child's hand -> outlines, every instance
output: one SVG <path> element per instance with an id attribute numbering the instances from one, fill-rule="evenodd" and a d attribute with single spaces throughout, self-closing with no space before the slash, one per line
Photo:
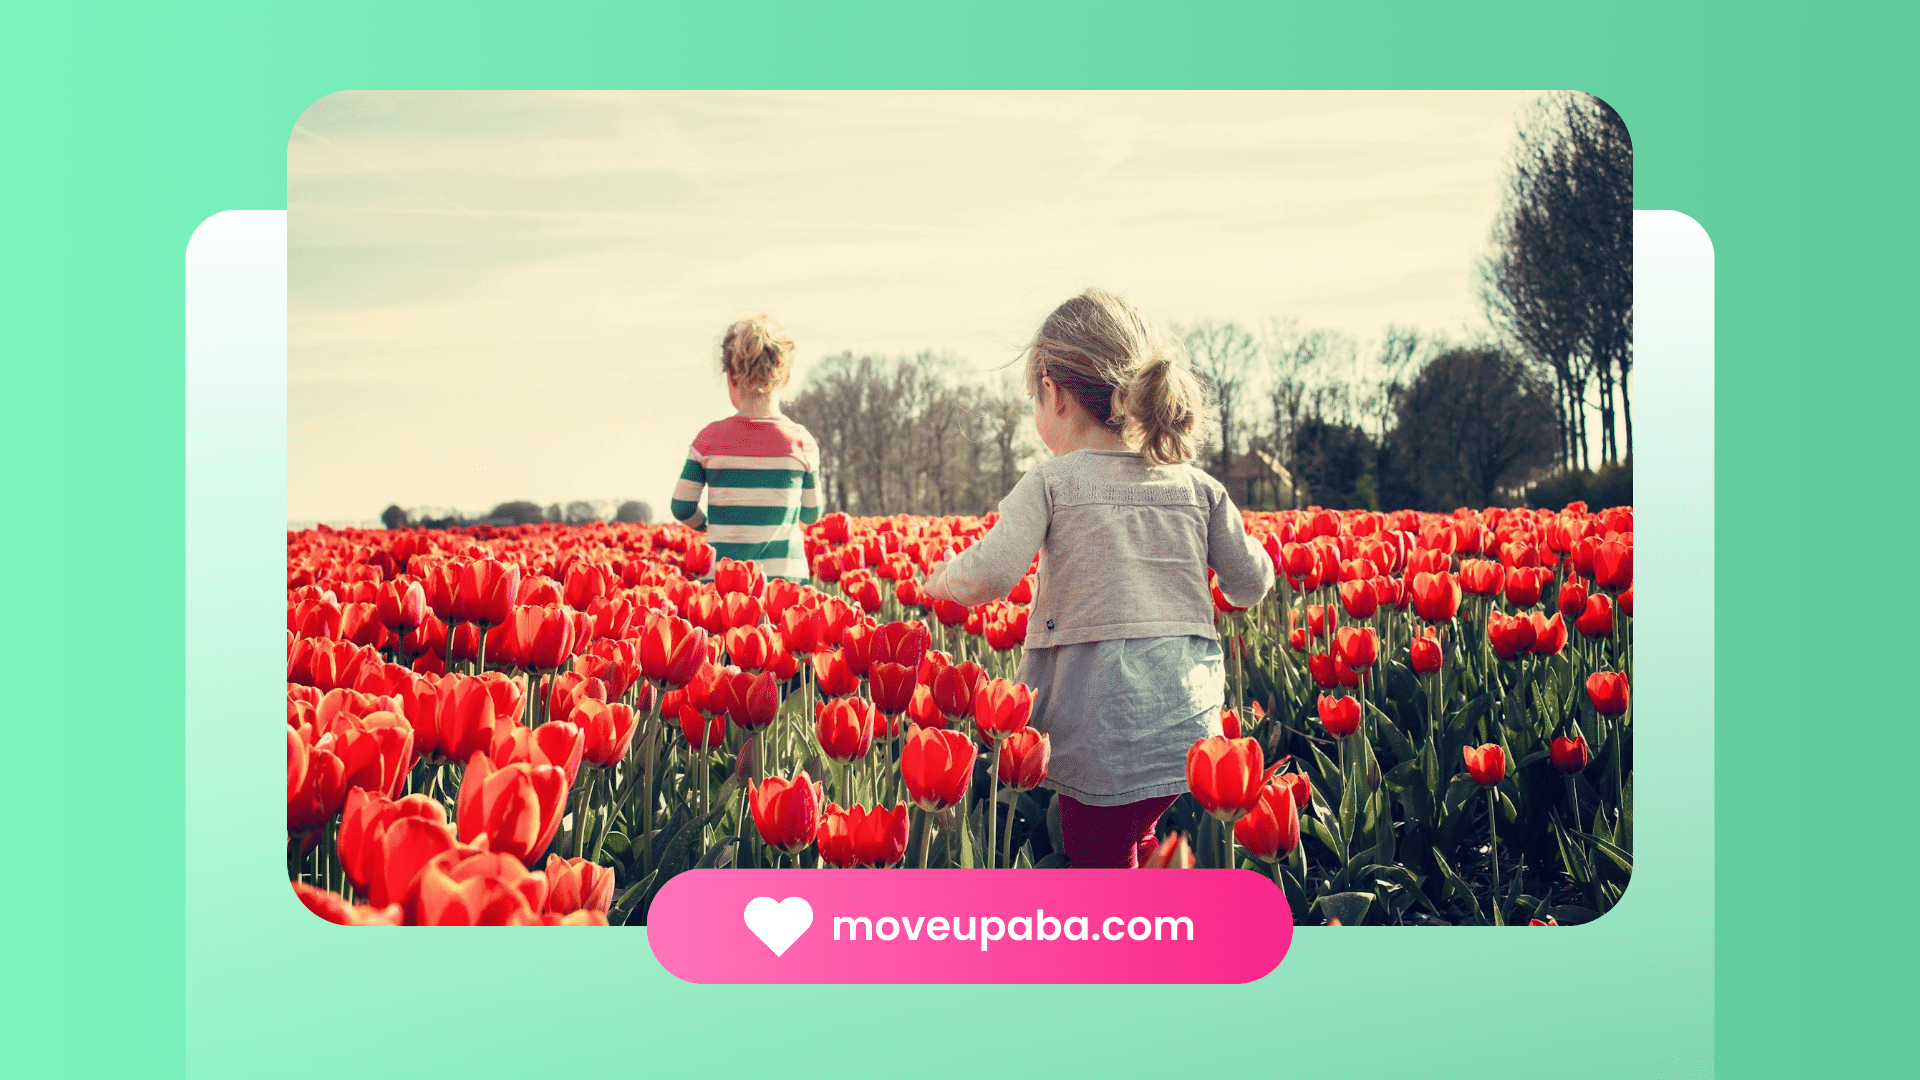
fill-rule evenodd
<path id="1" fill-rule="evenodd" d="M 926 596 L 936 600 L 951 601 L 943 581 L 943 572 L 947 564 L 944 560 L 935 564 L 928 574 L 923 586 L 923 591 Z"/>

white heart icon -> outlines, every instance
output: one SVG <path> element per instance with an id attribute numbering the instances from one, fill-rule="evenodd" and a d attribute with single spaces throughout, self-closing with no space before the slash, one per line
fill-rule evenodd
<path id="1" fill-rule="evenodd" d="M 812 908 L 804 898 L 790 897 L 778 902 L 767 896 L 753 898 L 743 911 L 745 924 L 777 956 L 782 955 L 810 927 L 813 920 Z"/>

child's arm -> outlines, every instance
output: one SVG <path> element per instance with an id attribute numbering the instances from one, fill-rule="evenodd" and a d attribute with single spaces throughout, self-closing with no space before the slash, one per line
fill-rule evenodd
<path id="1" fill-rule="evenodd" d="M 819 483 L 819 466 L 817 451 L 813 461 L 803 474 L 800 508 L 798 521 L 802 526 L 816 523 L 821 515 L 822 504 Z"/>
<path id="2" fill-rule="evenodd" d="M 670 500 L 670 511 L 676 520 L 685 522 L 695 529 L 704 531 L 707 520 L 699 507 L 699 501 L 706 486 L 706 470 L 698 450 L 690 447 L 689 454 Z"/>
<path id="3" fill-rule="evenodd" d="M 1275 584 L 1275 575 L 1271 559 L 1246 531 L 1242 515 L 1223 490 L 1210 513 L 1208 537 L 1208 562 L 1217 575 L 1216 581 L 1224 597 L 1236 607 L 1250 607 L 1259 602 Z"/>
<path id="4" fill-rule="evenodd" d="M 1050 517 L 1050 503 L 1044 479 L 1035 471 L 1028 471 L 999 505 L 1000 518 L 982 539 L 936 569 L 926 583 L 926 592 L 932 597 L 972 606 L 1005 597 L 1026 573 L 1046 536 Z"/>

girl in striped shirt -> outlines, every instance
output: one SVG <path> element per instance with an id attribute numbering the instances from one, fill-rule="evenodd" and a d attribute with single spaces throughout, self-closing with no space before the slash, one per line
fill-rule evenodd
<path id="1" fill-rule="evenodd" d="M 721 345 L 721 364 L 737 414 L 709 424 L 696 436 L 669 505 L 674 518 L 704 530 L 716 556 L 757 563 L 765 576 L 807 581 L 810 576 L 799 528 L 820 517 L 818 446 L 806 428 L 783 416 L 773 395 L 788 383 L 795 346 L 783 327 L 769 316 L 764 313 L 732 324 Z M 703 515 L 698 504 L 704 488 L 708 507 Z"/>

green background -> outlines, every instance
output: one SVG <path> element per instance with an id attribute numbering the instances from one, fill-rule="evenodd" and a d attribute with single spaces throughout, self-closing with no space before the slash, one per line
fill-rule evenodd
<path id="1" fill-rule="evenodd" d="M 1913 380 L 1911 335 L 1894 336 L 1892 313 L 1911 309 L 1911 122 L 1900 92 L 1915 20 L 1890 6 L 1691 8 L 1671 3 L 1562 9 L 1530 2 L 1445 11 L 1430 5 L 1159 5 L 856 7 L 738 3 L 708 11 L 471 3 L 430 11 L 361 4 L 9 10 L 0 26 L 7 108 L 4 324 L 12 407 L 4 429 L 16 509 L 5 535 L 5 647 L 14 748 L 7 761 L 10 1064 L 24 1075 L 117 1071 L 139 1075 L 428 1075 L 609 1068 L 621 1073 L 775 1066 L 804 1075 L 878 1067 L 929 1075 L 1000 1069 L 1148 1073 L 1313 1069 L 1446 1076 L 1512 1068 L 1558 1075 L 1755 1075 L 1892 1065 L 1882 1032 L 1911 992 L 1875 967 L 1907 920 L 1893 721 L 1883 657 L 1909 655 L 1913 641 L 1855 616 L 1835 578 L 1905 605 L 1903 575 L 1851 554 L 1856 537 L 1901 549 L 1911 514 L 1883 477 Z M 1578 931 L 1303 932 L 1279 973 L 1254 986 L 1203 988 L 737 988 L 684 986 L 658 971 L 638 933 L 562 940 L 508 932 L 344 936 L 304 916 L 261 869 L 278 867 L 277 745 L 219 741 L 276 716 L 279 636 L 278 596 L 211 596 L 269 614 L 240 628 L 229 697 L 185 711 L 182 253 L 193 227 L 218 210 L 285 206 L 285 139 L 306 104 L 338 88 L 501 87 L 1570 87 L 1598 93 L 1622 112 L 1638 148 L 1637 205 L 1688 212 L 1713 236 L 1718 261 L 1717 654 L 1697 609 L 1643 618 L 1640 667 L 1675 665 L 1701 684 L 1635 700 L 1647 729 L 1728 718 L 1720 740 L 1685 739 L 1689 760 L 1643 758 L 1640 879 L 1614 916 Z M 1715 853 L 1714 867 L 1656 861 L 1661 845 Z M 1826 625 L 1824 651 L 1779 632 Z M 186 741 L 196 739 L 195 783 L 186 791 Z M 196 799 L 191 863 L 182 807 Z M 1816 585 L 1828 620 L 1802 607 Z M 1649 531 L 1643 578 L 1661 558 Z"/>

